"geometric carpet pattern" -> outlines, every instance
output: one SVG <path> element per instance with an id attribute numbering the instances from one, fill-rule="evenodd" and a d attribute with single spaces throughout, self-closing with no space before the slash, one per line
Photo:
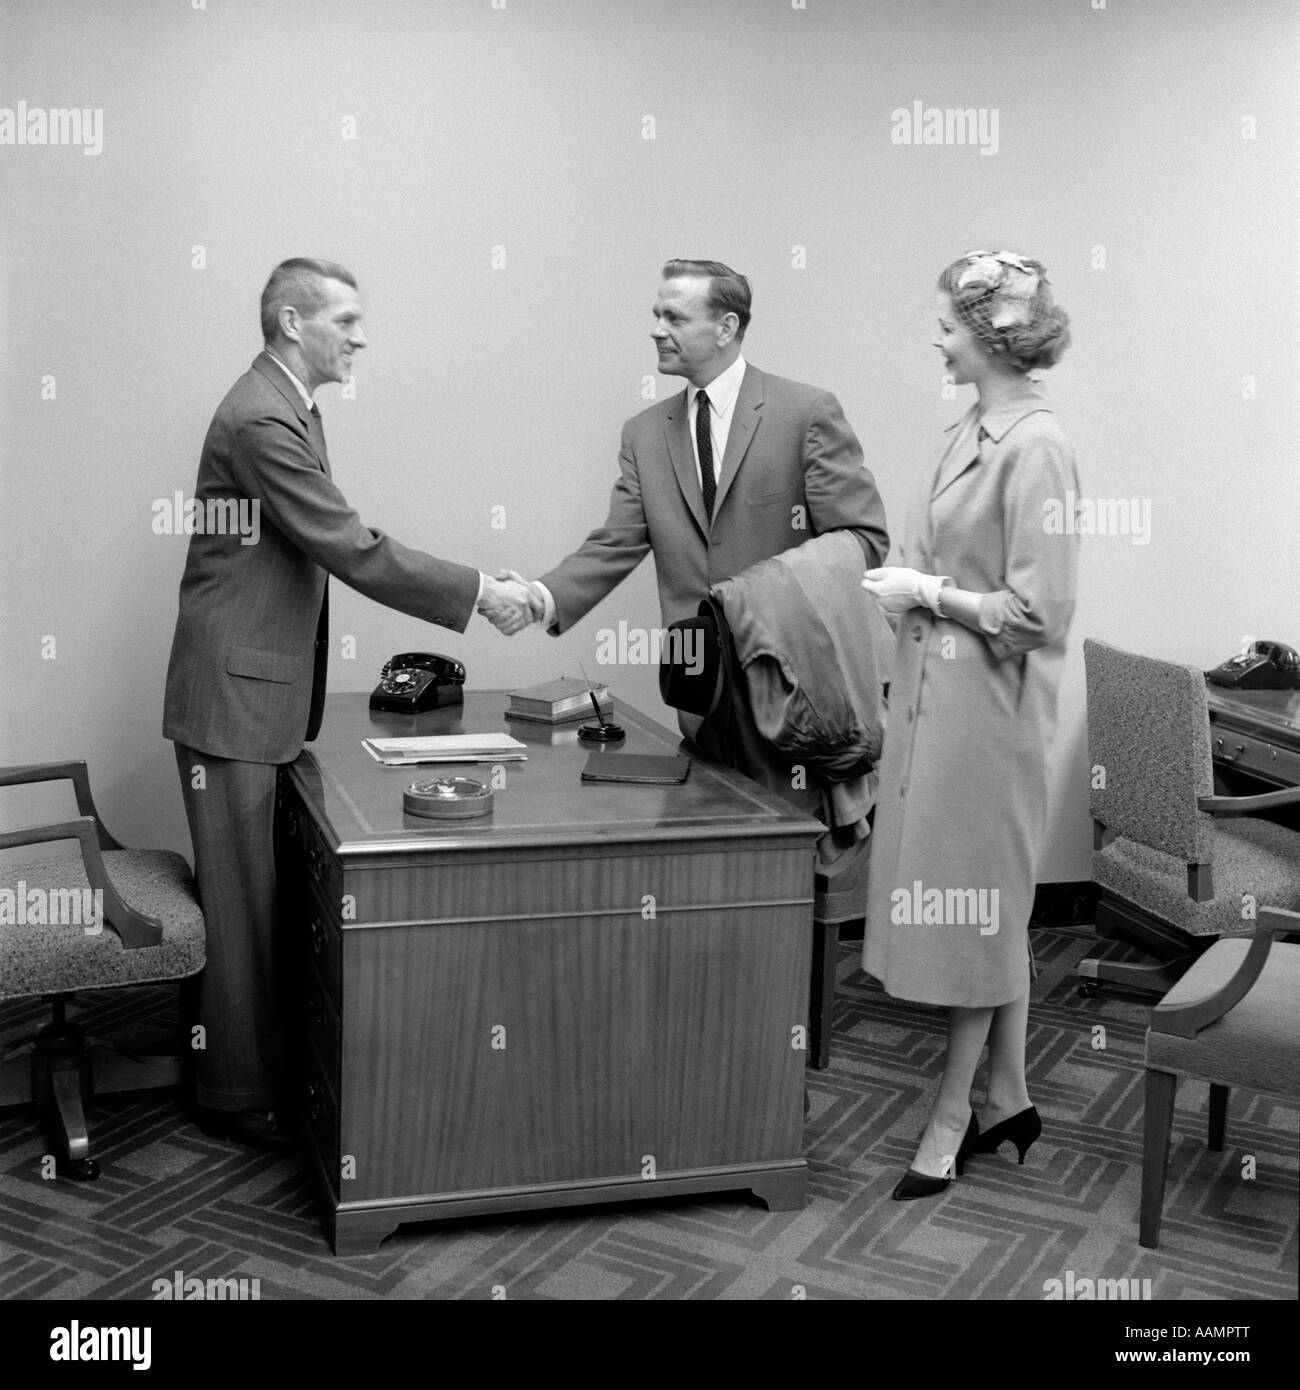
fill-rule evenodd
<path id="1" fill-rule="evenodd" d="M 372 1255 L 335 1258 L 323 1234 L 314 1186 L 299 1154 L 269 1154 L 206 1138 L 187 1120 L 175 1091 L 105 1097 L 87 1115 L 102 1176 L 90 1184 L 42 1177 L 40 1158 L 50 1147 L 30 1106 L 0 1111 L 0 1299 L 150 1299 L 158 1279 L 245 1279 L 268 1299 L 753 1300 L 758 1299 L 1043 1300 L 1053 1281 L 1124 1280 L 1135 1296 L 1185 1300 L 1289 1300 L 1297 1297 L 1297 1115 L 1295 1106 L 1247 1092 L 1233 1092 L 1224 1153 L 1206 1150 L 1207 1087 L 1187 1081 L 1178 1090 L 1160 1248 L 1146 1251 L 1137 1244 L 1143 1085 L 1143 1039 L 1149 1005 L 1118 990 L 1077 998 L 1072 967 L 1098 944 L 1087 927 L 1035 931 L 1038 964 L 1029 1021 L 1029 1089 L 1045 1123 L 1043 1136 L 1018 1167 L 1012 1147 L 972 1159 L 961 1179 L 937 1199 L 895 1204 L 889 1194 L 912 1154 L 942 1067 L 944 1013 L 888 998 L 860 968 L 860 943 L 840 947 L 831 1067 L 809 1075 L 808 1203 L 802 1211 L 770 1213 L 745 1194 L 630 1203 L 403 1226 Z M 169 990 L 80 995 L 73 1014 L 91 1033 L 110 1033 L 143 1011 L 165 1023 L 176 1002 Z M 0 1008 L 0 1044 L 10 1046 L 45 1021 L 38 1000 Z"/>

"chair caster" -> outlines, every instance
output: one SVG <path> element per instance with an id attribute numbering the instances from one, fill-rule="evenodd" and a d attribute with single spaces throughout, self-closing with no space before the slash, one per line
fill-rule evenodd
<path id="1" fill-rule="evenodd" d="M 99 1178 L 101 1171 L 100 1166 L 97 1161 L 91 1158 L 74 1160 L 70 1159 L 60 1159 L 56 1165 L 56 1171 L 60 1177 L 82 1182 L 95 1180 Z"/>
<path id="2" fill-rule="evenodd" d="M 1090 998 L 1096 996 L 1099 991 L 1099 984 L 1094 980 L 1084 980 L 1077 986 L 1077 995 L 1081 998 Z"/>

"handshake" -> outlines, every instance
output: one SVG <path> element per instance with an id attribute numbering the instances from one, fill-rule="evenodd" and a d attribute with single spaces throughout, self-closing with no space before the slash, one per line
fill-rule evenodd
<path id="1" fill-rule="evenodd" d="M 481 594 L 477 603 L 477 612 L 486 617 L 503 635 L 512 635 L 544 617 L 545 599 L 542 589 L 537 583 L 528 581 L 514 571 L 503 570 L 494 578 L 485 574 Z"/>

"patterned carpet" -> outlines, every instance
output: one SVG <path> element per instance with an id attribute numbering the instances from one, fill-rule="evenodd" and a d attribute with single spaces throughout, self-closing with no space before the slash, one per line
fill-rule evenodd
<path id="1" fill-rule="evenodd" d="M 1019 1169 L 1011 1150 L 974 1160 L 948 1194 L 928 1202 L 892 1203 L 888 1195 L 912 1153 L 938 1075 L 942 1054 L 942 1013 L 889 1000 L 858 968 L 858 943 L 842 944 L 831 1069 L 810 1075 L 809 1201 L 804 1211 L 769 1213 L 749 1199 L 670 1200 L 402 1227 L 375 1255 L 336 1259 L 325 1241 L 307 1173 L 297 1156 L 273 1156 L 206 1139 L 181 1114 L 175 1093 L 109 1097 L 90 1112 L 92 1143 L 104 1175 L 88 1184 L 42 1178 L 40 1157 L 47 1147 L 31 1108 L 0 1111 L 0 1298 L 11 1299 L 150 1298 L 157 1279 L 257 1279 L 261 1299 L 752 1299 L 1042 1300 L 1052 1279 L 1148 1279 L 1154 1299 L 1294 1299 L 1297 1294 L 1297 1114 L 1294 1106 L 1253 1094 L 1233 1093 L 1225 1152 L 1216 1156 L 1205 1149 L 1207 1088 L 1188 1082 L 1179 1090 L 1161 1246 L 1154 1252 L 1137 1246 L 1145 1008 L 1116 990 L 1081 1001 L 1070 975 L 1076 961 L 1096 944 L 1086 928 L 1035 932 L 1040 971 L 1030 1018 L 1030 1090 L 1044 1118 L 1045 1134 Z M 163 990 L 138 996 L 86 995 L 77 1002 L 89 1031 L 108 1032 L 144 1008 L 163 1016 L 175 1001 Z M 41 1022 L 39 1003 L 0 1009 L 0 1040 L 11 1046 Z M 1254 1180 L 1241 1179 L 1248 1154 L 1258 1163 Z M 1098 1023 L 1105 1028 L 1104 1049 L 1093 1046 Z"/>

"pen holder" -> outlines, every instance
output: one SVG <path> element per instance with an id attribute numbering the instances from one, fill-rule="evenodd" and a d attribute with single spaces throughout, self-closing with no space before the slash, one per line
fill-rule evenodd
<path id="1" fill-rule="evenodd" d="M 597 724 L 584 724 L 578 728 L 578 737 L 580 741 L 588 743 L 612 743 L 624 740 L 626 735 L 622 726 L 609 722 Z"/>

